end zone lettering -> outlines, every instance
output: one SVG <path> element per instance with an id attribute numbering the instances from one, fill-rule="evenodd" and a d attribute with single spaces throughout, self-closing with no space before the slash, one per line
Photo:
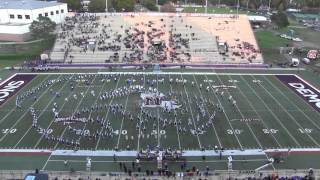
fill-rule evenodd
<path id="1" fill-rule="evenodd" d="M 301 79 L 293 75 L 277 75 L 276 77 L 283 83 L 285 84 L 291 89 L 298 95 L 301 97 L 310 105 L 316 110 L 319 112 L 320 112 L 320 91 L 311 86 L 307 83 Z"/>
<path id="2" fill-rule="evenodd" d="M 0 85 L 0 106 L 5 103 L 8 99 L 14 95 L 23 87 L 35 77 L 35 75 L 22 75 L 18 74 L 6 80 Z"/>

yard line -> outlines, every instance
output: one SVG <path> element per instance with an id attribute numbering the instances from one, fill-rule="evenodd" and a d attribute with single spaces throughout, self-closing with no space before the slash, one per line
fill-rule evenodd
<path id="1" fill-rule="evenodd" d="M 233 132 L 234 132 L 234 129 L 230 121 L 230 119 L 224 110 L 223 111 L 223 112 L 227 120 L 229 125 Z M 233 133 L 239 145 L 241 150 L 243 150 L 243 147 L 236 133 Z M 212 93 L 217 99 L 220 105 L 221 106 L 222 106 L 221 102 L 217 95 L 214 93 Z M 210 81 L 208 81 L 210 85 L 210 89 L 213 91 L 214 90 L 212 86 Z M 209 80 L 206 74 L 205 76 L 207 80 Z"/>
<path id="2" fill-rule="evenodd" d="M 100 87 L 99 93 L 97 97 L 92 105 L 96 104 L 102 92 L 102 90 L 106 87 L 104 86 L 108 83 L 103 82 L 103 85 L 98 87 Z M 81 132 L 85 132 L 84 131 L 87 126 L 88 122 L 86 123 L 85 124 Z M 91 108 L 88 119 L 90 119 L 93 111 Z M 82 137 L 83 136 L 79 136 L 78 142 L 79 141 L 80 143 L 80 141 Z M 96 87 L 98 86 L 94 86 L 92 87 Z M 100 138 L 100 135 L 99 136 Z"/>
<path id="3" fill-rule="evenodd" d="M 281 126 L 287 133 L 298 146 L 301 147 L 300 143 L 295 139 L 295 138 L 288 130 L 283 124 L 280 120 L 274 113 L 270 108 L 264 101 L 260 96 L 261 95 L 257 94 L 256 90 L 250 86 L 248 82 L 241 76 L 240 76 L 241 78 L 247 85 L 251 90 L 253 93 L 254 91 L 255 96 L 258 97 L 258 98 L 264 105 L 269 111 L 272 115 L 278 122 Z"/>
<path id="4" fill-rule="evenodd" d="M 234 159 L 233 162 L 261 162 L 261 161 L 265 162 L 267 160 L 265 159 Z M 93 160 L 92 163 L 114 163 L 114 161 L 112 160 Z M 207 160 L 204 162 L 209 163 L 227 162 L 229 160 Z M 68 162 L 81 163 L 85 163 L 88 161 L 84 160 L 68 160 Z M 205 161 L 199 160 L 188 160 L 189 163 L 202 163 Z M 66 160 L 62 160 L 55 159 L 51 160 L 48 161 L 52 162 L 63 162 Z M 124 163 L 130 163 L 133 161 L 127 160 L 123 160 L 121 161 L 117 161 L 119 164 L 119 162 Z M 154 163 L 151 161 L 140 161 L 140 163 Z M 174 161 L 174 162 L 178 163 L 182 163 L 186 161 L 179 160 L 178 161 Z"/>
<path id="5" fill-rule="evenodd" d="M 301 128 L 303 128 L 297 121 L 283 106 L 270 92 L 266 89 L 265 88 L 262 84 L 260 87 L 262 87 L 272 98 L 273 99 L 277 102 L 277 103 L 289 116 L 296 124 L 297 125 Z M 313 139 L 315 138 L 311 137 L 308 133 L 306 135 L 318 146 L 320 146 L 318 142 Z M 256 78 L 252 76 L 254 79 Z"/>
<path id="6" fill-rule="evenodd" d="M 16 108 L 16 105 L 15 107 L 10 109 L 10 112 L 5 115 L 0 121 L 0 126 L 2 122 L 12 113 L 16 110 L 19 110 L 19 108 Z M 7 99 L 9 100 L 14 97 L 18 95 L 18 93 L 22 91 L 28 87 L 30 86 L 27 86 L 31 84 L 30 83 L 36 79 L 38 78 L 36 77 L 37 78 L 33 78 L 28 84 L 18 91 L 16 95 L 11 97 L 12 98 Z M 40 84 L 44 82 L 47 78 L 42 81 L 41 82 Z"/>
<path id="7" fill-rule="evenodd" d="M 160 147 L 160 135 L 161 137 L 160 132 L 160 124 L 159 120 L 160 116 L 159 112 L 159 108 L 157 108 L 157 132 L 158 130 L 157 134 L 157 138 L 158 142 L 157 143 L 158 147 Z M 156 77 L 157 77 L 157 91 L 159 91 L 158 80 L 158 73 Z"/>
<path id="8" fill-rule="evenodd" d="M 219 147 L 223 147 L 222 143 L 221 142 L 217 132 L 212 122 L 211 126 L 212 124 L 213 129 L 218 141 Z M 193 74 L 193 77 L 196 83 L 197 87 L 198 90 L 202 98 L 204 98 L 204 97 L 200 89 L 199 88 L 197 80 L 195 76 Z M 211 116 L 209 111 L 206 106 L 205 108 L 210 118 L 210 116 Z"/>
<path id="9" fill-rule="evenodd" d="M 176 126 L 175 124 L 176 128 L 177 136 L 178 139 L 179 149 L 182 150 L 181 145 L 180 137 L 178 129 L 178 125 L 176 117 L 177 115 L 177 113 L 175 109 L 173 111 L 175 115 L 174 120 L 175 118 L 175 122 Z M 170 83 L 170 89 L 172 93 L 172 86 L 170 82 L 169 85 Z M 170 80 L 170 76 L 169 74 L 169 78 Z"/>
<path id="10" fill-rule="evenodd" d="M 39 144 L 44 136 L 44 134 L 42 134 L 40 138 L 39 138 L 37 142 L 34 146 L 35 149 Z M 47 132 L 49 128 L 50 128 L 54 121 L 54 117 L 53 119 L 50 123 L 46 129 Z M 59 110 L 59 112 L 63 109 L 64 105 L 68 102 L 66 101 L 64 101 Z M 69 96 L 68 94 L 67 98 L 68 100 L 71 96 L 72 94 L 73 93 L 69 91 Z M 74 76 L 73 74 L 71 78 Z M 79 83 L 81 82 L 77 83 L 77 84 L 81 84 Z M 67 83 L 69 82 L 68 80 Z"/>
<path id="11" fill-rule="evenodd" d="M 266 125 L 266 124 L 263 119 L 260 115 L 256 110 L 251 102 L 248 98 L 243 92 L 240 87 L 239 85 L 238 88 L 243 97 L 246 99 L 250 106 L 258 117 L 260 118 L 263 125 L 265 127 L 268 129 L 270 128 Z M 282 146 L 278 141 L 273 134 L 272 132 L 271 135 L 280 148 L 282 148 Z M 228 75 L 228 76 L 230 79 L 232 78 Z M 235 85 L 235 82 L 232 83 Z"/>
<path id="12" fill-rule="evenodd" d="M 119 149 L 120 137 L 121 137 L 123 124 L 125 117 L 125 113 L 122 119 L 120 128 L 119 135 L 117 143 L 116 148 Z M 126 113 L 127 105 L 129 97 L 130 94 L 128 94 L 126 100 L 124 113 L 125 111 Z"/>
<path id="13" fill-rule="evenodd" d="M 100 130 L 98 141 L 96 143 L 95 150 L 97 150 L 99 144 L 101 139 L 101 135 L 103 132 L 105 126 L 102 126 Z M 109 108 L 112 103 L 114 99 L 114 97 L 112 97 L 109 103 L 106 115 L 104 120 L 103 122 L 104 124 L 107 119 L 108 115 L 110 111 L 110 108 Z M 118 85 L 121 79 L 121 76 L 119 76 L 119 80 L 118 78 L 116 85 L 114 89 L 117 89 L 118 87 Z"/>
<path id="14" fill-rule="evenodd" d="M 30 126 L 27 131 L 26 130 L 24 134 L 20 139 L 15 145 L 13 148 L 16 148 L 18 145 L 24 138 L 32 128 L 32 126 Z M 46 110 L 52 102 L 53 101 L 54 101 L 56 97 L 55 96 L 51 98 L 51 99 L 44 109 L 41 110 L 41 112 L 38 116 L 39 119 L 41 115 L 47 111 L 44 111 L 45 108 Z M 59 89 L 59 92 L 64 88 L 67 83 L 67 81 L 66 81 L 63 86 Z M 57 78 L 59 79 L 62 75 L 61 75 Z M 51 88 L 49 87 L 48 87 L 49 89 Z"/>
<path id="15" fill-rule="evenodd" d="M 248 122 L 245 122 L 246 125 L 256 141 L 262 150 L 263 148 L 263 147 L 261 143 L 253 131 L 251 127 L 252 126 L 249 126 Z M 245 118 L 243 114 L 239 108 L 237 104 L 235 104 L 235 106 L 238 111 L 243 119 Z M 220 75 L 216 75 L 218 79 L 220 82 L 221 83 L 223 83 L 219 76 Z M 231 96 L 231 92 L 230 94 L 229 90 L 226 90 L 229 95 L 230 96 Z"/>
<path id="16" fill-rule="evenodd" d="M 52 153 L 51 153 L 45 163 L 41 170 L 44 170 L 47 165 L 47 164 L 49 161 L 52 155 Z"/>
<path id="17" fill-rule="evenodd" d="M 302 113 L 319 131 L 320 129 L 320 128 L 318 124 L 317 124 L 306 114 L 305 113 L 301 108 L 294 103 L 292 103 L 292 102 L 282 91 L 269 80 L 268 79 L 264 77 L 264 80 L 265 78 L 270 85 L 271 83 L 271 86 L 279 92 L 284 98 L 288 100 L 288 102 L 298 109 L 298 111 Z M 296 95 L 297 94 L 293 94 L 295 93 L 290 90 L 292 89 L 290 89 L 286 86 L 285 86 L 292 94 Z M 305 102 L 306 101 L 302 101 L 308 105 L 310 105 Z"/>
<path id="18" fill-rule="evenodd" d="M 189 108 L 191 115 L 193 123 L 195 130 L 196 136 L 197 134 L 197 138 L 199 145 L 200 149 L 202 149 L 202 147 L 198 133 L 196 132 L 197 128 L 194 120 L 194 117 L 190 103 L 191 103 L 189 100 L 189 96 L 184 85 L 182 85 L 184 89 L 187 99 L 189 107 Z M 183 78 L 182 74 L 180 74 L 182 79 L 183 81 Z"/>
<path id="19" fill-rule="evenodd" d="M 25 113 L 21 116 L 20 117 L 9 129 L 11 129 L 15 127 L 23 118 L 28 112 L 29 111 L 25 111 Z M 29 106 L 31 107 L 37 103 L 42 97 L 44 95 L 45 95 L 48 90 L 47 88 L 36 100 L 37 101 L 35 101 Z M 2 142 L 5 137 L 10 133 L 8 131 L 2 138 L 1 136 L 0 142 Z M 42 83 L 50 77 L 48 76 L 47 78 L 43 80 L 40 84 Z M 51 87 L 53 84 L 50 86 Z"/>
<path id="20" fill-rule="evenodd" d="M 143 108 L 142 110 L 143 107 L 141 105 L 140 109 L 141 107 L 140 111 L 139 120 L 139 131 L 138 134 L 139 132 L 138 136 L 137 147 L 137 152 L 140 152 L 140 144 L 141 130 L 141 122 L 142 112 Z M 145 83 L 146 80 L 145 79 L 145 74 L 142 76 L 144 77 L 143 86 L 146 90 Z"/>
<path id="21" fill-rule="evenodd" d="M 314 122 L 310 117 L 305 114 L 305 111 L 307 111 L 307 110 L 303 110 L 298 106 L 294 103 L 292 103 L 288 97 L 276 86 L 269 80 L 266 78 L 265 78 L 271 85 L 273 87 L 278 90 L 279 93 L 280 91 L 280 95 L 281 94 L 292 104 L 296 107 L 296 109 L 303 114 L 304 114 L 305 118 L 306 116 L 308 120 L 309 118 L 309 122 L 310 120 L 314 125 L 315 126 L 320 130 L 320 129 L 319 125 Z M 296 95 L 293 91 L 286 86 L 283 86 L 288 89 L 288 90 L 291 94 Z M 320 114 L 312 108 L 310 111 L 312 112 L 316 112 L 317 116 L 318 115 Z M 303 101 L 309 108 L 309 104 L 305 101 L 303 99 L 302 103 Z"/>
<path id="22" fill-rule="evenodd" d="M 75 112 L 73 112 L 71 117 L 75 116 L 74 115 L 77 111 L 81 104 L 83 100 L 86 96 L 90 88 L 89 86 L 84 94 L 84 96 L 82 97 L 80 101 L 77 105 L 74 111 Z M 67 127 L 65 127 L 61 135 L 60 134 L 60 138 L 62 138 L 64 134 L 67 129 Z M 60 142 L 56 142 L 56 143 L 53 149 L 56 149 L 59 143 Z M 97 76 L 96 74 L 92 81 L 93 84 Z"/>

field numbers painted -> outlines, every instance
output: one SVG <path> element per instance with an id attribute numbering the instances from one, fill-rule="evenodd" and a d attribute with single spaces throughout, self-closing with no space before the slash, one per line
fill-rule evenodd
<path id="1" fill-rule="evenodd" d="M 233 83 L 238 83 L 240 81 L 237 80 L 229 79 L 228 82 Z"/>
<path id="2" fill-rule="evenodd" d="M 312 133 L 313 130 L 308 128 L 299 128 L 298 131 L 302 134 L 308 134 Z"/>
<path id="3" fill-rule="evenodd" d="M 12 134 L 16 132 L 18 130 L 14 128 L 15 129 L 2 129 L 2 133 L 5 134 L 9 133 Z"/>
<path id="4" fill-rule="evenodd" d="M 122 135 L 126 135 L 127 134 L 127 130 L 122 130 L 121 133 Z M 119 135 L 120 131 L 118 130 L 113 131 L 114 134 Z"/>
<path id="5" fill-rule="evenodd" d="M 275 134 L 279 131 L 276 129 L 263 129 L 261 130 L 265 133 L 263 134 Z"/>
<path id="6" fill-rule="evenodd" d="M 46 134 L 50 134 L 54 131 L 51 129 L 47 129 L 49 130 L 43 129 L 38 133 Z"/>
<path id="7" fill-rule="evenodd" d="M 254 83 L 262 83 L 262 81 L 260 80 L 255 79 L 251 81 Z"/>
<path id="8" fill-rule="evenodd" d="M 165 130 L 161 130 L 159 131 L 160 135 L 165 135 L 166 133 L 166 131 Z M 151 135 L 157 135 L 158 134 L 157 130 L 152 130 Z"/>
<path id="9" fill-rule="evenodd" d="M 238 135 L 242 133 L 243 131 L 244 130 L 238 129 L 231 130 L 233 129 L 227 129 L 227 134 L 231 135 L 236 134 Z"/>
<path id="10" fill-rule="evenodd" d="M 127 134 L 127 130 L 122 130 L 121 133 L 122 135 L 126 135 Z"/>

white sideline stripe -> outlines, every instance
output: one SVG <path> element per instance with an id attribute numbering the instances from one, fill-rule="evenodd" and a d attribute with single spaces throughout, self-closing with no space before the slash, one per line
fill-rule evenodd
<path id="1" fill-rule="evenodd" d="M 268 159 L 246 159 L 242 160 L 241 159 L 237 160 L 233 160 L 233 162 L 258 162 L 265 161 Z M 115 161 L 111 160 L 98 160 L 94 161 L 90 161 L 93 163 L 115 163 Z M 229 161 L 227 160 L 207 160 L 204 162 L 209 163 L 224 163 Z M 88 161 L 84 160 L 67 160 L 68 162 L 75 163 L 85 163 Z M 191 163 L 202 163 L 205 161 L 197 160 L 189 160 L 186 162 Z M 130 163 L 133 161 L 131 160 L 117 160 L 117 162 Z M 66 160 L 49 160 L 49 162 L 63 162 Z M 140 163 L 155 163 L 152 161 L 140 161 Z M 186 161 L 180 160 L 176 161 L 173 162 L 181 163 Z"/>
<path id="2" fill-rule="evenodd" d="M 61 72 L 63 73 L 15 73 L 17 74 L 26 75 L 30 74 L 39 75 L 49 75 L 53 74 L 60 75 L 60 74 L 64 75 L 68 75 L 72 74 L 76 75 L 87 74 L 117 74 L 126 75 L 137 74 L 144 75 L 142 74 L 151 75 L 155 75 L 159 74 L 166 75 L 168 74 L 173 75 L 218 75 L 250 75 L 260 75 L 267 76 L 272 75 L 270 76 L 277 75 L 297 75 L 295 74 L 290 73 L 288 74 L 270 73 L 261 73 L 257 74 L 253 73 L 226 73 L 208 72 L 92 72 L 82 73 L 64 72 L 66 73 Z"/>
<path id="3" fill-rule="evenodd" d="M 85 157 L 89 156 L 94 157 L 99 156 L 112 157 L 115 155 L 121 157 L 136 157 L 138 151 L 123 151 L 101 150 L 97 151 L 81 150 L 76 151 L 72 150 L 59 150 L 37 149 L 0 149 L 0 153 L 51 153 L 51 156 L 85 156 Z M 320 152 L 320 148 L 294 148 L 290 149 L 286 148 L 279 149 L 265 149 L 267 150 L 259 149 L 236 150 L 224 150 L 222 154 L 224 156 L 228 156 L 232 155 L 236 156 L 240 156 L 265 155 L 265 153 L 269 153 L 288 152 L 292 153 L 293 152 L 306 152 L 304 153 L 313 152 Z M 204 156 L 202 155 L 209 156 L 220 156 L 219 151 L 210 150 L 206 151 L 192 150 L 183 151 L 183 156 Z"/>
<path id="4" fill-rule="evenodd" d="M 320 90 L 315 87 L 303 79 L 299 76 L 295 74 L 294 76 L 298 78 L 298 79 L 302 81 L 311 87 L 319 93 L 320 93 Z"/>
<path id="5" fill-rule="evenodd" d="M 16 73 L 12 75 L 0 83 L 0 86 L 7 82 L 17 75 L 17 73 Z"/>

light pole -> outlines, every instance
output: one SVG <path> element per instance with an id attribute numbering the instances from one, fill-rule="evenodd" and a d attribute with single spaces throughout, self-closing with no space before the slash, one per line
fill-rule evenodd
<path id="1" fill-rule="evenodd" d="M 207 15 L 208 5 L 208 0 L 206 0 L 205 12 Z"/>
<path id="2" fill-rule="evenodd" d="M 271 10 L 271 0 L 269 0 L 269 13 Z"/>
<path id="3" fill-rule="evenodd" d="M 108 0 L 106 0 L 106 5 L 105 12 L 108 12 Z"/>
<path id="4" fill-rule="evenodd" d="M 239 9 L 240 3 L 239 5 L 239 0 L 237 0 L 237 17 L 239 14 Z"/>

